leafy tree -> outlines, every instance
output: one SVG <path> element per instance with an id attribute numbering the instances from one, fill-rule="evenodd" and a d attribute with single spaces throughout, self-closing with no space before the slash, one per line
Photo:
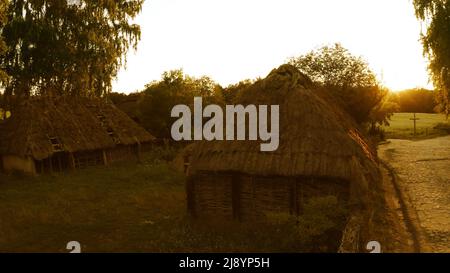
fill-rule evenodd
<path id="1" fill-rule="evenodd" d="M 426 33 L 422 34 L 421 38 L 424 48 L 424 55 L 428 57 L 429 61 L 429 70 L 432 80 L 437 91 L 437 101 L 439 105 L 439 110 L 447 115 L 447 120 L 450 114 L 450 34 L 450 0 L 414 0 L 413 2 L 415 9 L 416 17 L 420 20 L 426 23 L 427 28 Z"/>
<path id="2" fill-rule="evenodd" d="M 378 135 L 381 139 L 385 139 L 384 131 L 379 125 L 389 126 L 390 125 L 389 121 L 393 114 L 394 113 L 399 111 L 399 106 L 396 102 L 386 98 L 383 102 L 375 106 L 370 113 L 370 118 L 369 116 L 370 121 L 368 131 L 370 135 L 374 136 Z"/>
<path id="3" fill-rule="evenodd" d="M 295 66 L 301 71 L 307 75 L 318 85 L 323 87 L 330 92 L 333 98 L 360 124 L 370 124 L 373 128 L 373 123 L 380 124 L 387 123 L 393 108 L 382 108 L 388 105 L 384 103 L 387 94 L 387 90 L 381 87 L 378 82 L 375 75 L 370 69 L 367 63 L 360 57 L 354 56 L 346 49 L 339 44 L 333 46 L 325 46 L 317 50 L 312 51 L 302 56 L 290 59 L 289 63 Z"/>
<path id="4" fill-rule="evenodd" d="M 228 86 L 222 90 L 222 95 L 226 104 L 236 104 L 236 100 L 239 93 L 247 87 L 254 83 L 254 81 L 249 79 L 245 79 L 247 80 L 243 80 L 236 84 L 232 84 Z"/>
<path id="5" fill-rule="evenodd" d="M 8 8 L 9 2 L 8 0 L 0 0 L 0 30 L 3 29 L 7 21 L 7 13 L 6 13 Z M 5 119 L 7 116 L 8 111 L 2 108 L 3 106 L 4 108 L 4 96 L 0 91 L 0 121 Z M 4 70 L 0 68 L 0 85 L 4 85 L 7 81 L 8 80 L 8 76 Z M 0 56 L 4 55 L 7 49 L 6 43 L 4 41 L 2 36 L 0 36 Z"/>
<path id="6" fill-rule="evenodd" d="M 101 96 L 111 91 L 111 81 L 116 75 L 119 68 L 125 61 L 125 55 L 130 47 L 136 47 L 140 36 L 140 27 L 129 22 L 141 11 L 143 0 L 38 0 L 11 0 L 7 13 L 8 21 L 1 31 L 9 50 L 0 60 L 2 69 L 11 76 L 11 80 L 6 84 L 5 95 L 28 96 L 34 94 L 49 94 L 83 96 Z"/>
<path id="7" fill-rule="evenodd" d="M 0 0 L 0 29 L 3 29 L 7 21 L 7 12 L 9 1 L 7 0 Z M 3 38 L 4 37 L 0 37 L 0 56 L 1 56 L 6 52 L 7 48 L 6 44 Z M 0 68 L 0 83 L 4 83 L 7 81 L 8 77 L 6 73 L 3 69 Z"/>
<path id="8" fill-rule="evenodd" d="M 108 97 L 111 102 L 117 107 L 124 112 L 131 118 L 138 123 L 141 123 L 139 116 L 138 103 L 141 98 L 142 98 L 143 94 L 138 92 L 127 94 L 115 92 L 111 92 L 113 93 L 108 94 Z"/>
<path id="9" fill-rule="evenodd" d="M 192 106 L 194 97 L 203 97 L 203 104 L 223 104 L 223 100 L 220 92 L 222 88 L 210 78 L 206 76 L 196 78 L 185 75 L 182 69 L 164 72 L 160 81 L 157 81 L 147 84 L 142 96 L 138 103 L 139 115 L 139 119 L 143 126 L 153 134 L 158 137 L 163 138 L 170 138 L 170 128 L 175 119 L 170 117 L 171 109 L 178 104 L 183 104 Z"/>
<path id="10" fill-rule="evenodd" d="M 399 112 L 405 112 L 428 113 L 434 113 L 436 109 L 435 92 L 430 90 L 422 89 L 410 89 L 408 90 L 404 90 L 400 92 L 391 95 L 389 100 L 398 104 L 399 108 Z"/>
<path id="11" fill-rule="evenodd" d="M 291 58 L 289 62 L 295 66 L 301 71 L 307 75 L 315 82 L 327 86 L 352 87 L 369 87 L 376 86 L 378 83 L 374 74 L 370 69 L 365 61 L 360 57 L 353 56 L 350 52 L 338 43 L 332 46 L 325 46 L 317 50 L 312 51 L 306 54 L 296 58 Z"/>

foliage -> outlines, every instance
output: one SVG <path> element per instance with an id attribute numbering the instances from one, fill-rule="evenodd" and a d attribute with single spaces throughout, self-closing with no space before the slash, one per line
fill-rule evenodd
<path id="1" fill-rule="evenodd" d="M 348 210 L 343 203 L 339 202 L 335 196 L 329 195 L 330 196 L 314 197 L 309 199 L 304 205 L 302 214 L 297 217 L 285 214 L 272 214 L 268 215 L 270 221 L 279 226 L 284 227 L 285 240 L 291 241 L 295 241 L 305 249 L 312 251 L 323 251 L 328 252 L 337 250 L 347 218 Z M 283 243 L 288 244 L 288 242 Z"/>
<path id="2" fill-rule="evenodd" d="M 378 136 L 379 140 L 385 140 L 385 133 L 382 126 L 389 126 L 391 119 L 395 112 L 398 112 L 399 108 L 398 104 L 394 102 L 388 100 L 384 100 L 383 102 L 375 106 L 373 110 L 370 113 L 370 121 L 371 119 L 370 125 L 368 131 L 370 135 L 376 137 Z"/>
<path id="3" fill-rule="evenodd" d="M 354 56 L 346 49 L 339 44 L 332 46 L 325 46 L 317 50 L 312 51 L 299 57 L 291 58 L 289 62 L 311 78 L 315 83 L 326 88 L 330 93 L 359 124 L 382 124 L 387 122 L 392 110 L 391 105 L 385 104 L 385 98 L 388 93 L 386 89 L 380 87 L 375 75 L 370 69 L 367 63 L 360 57 Z"/>
<path id="4" fill-rule="evenodd" d="M 227 105 L 234 104 L 236 104 L 236 101 L 239 93 L 244 89 L 254 83 L 254 81 L 249 79 L 245 79 L 247 80 L 243 80 L 236 84 L 232 84 L 228 86 L 222 90 L 222 94 L 224 101 Z"/>
<path id="5" fill-rule="evenodd" d="M 436 110 L 435 92 L 430 90 L 422 89 L 409 89 L 397 93 L 393 93 L 389 94 L 388 101 L 395 104 L 398 104 L 398 112 L 427 113 L 435 113 L 437 109 Z"/>
<path id="6" fill-rule="evenodd" d="M 163 162 L 171 162 L 177 155 L 180 151 L 182 147 L 181 145 L 164 145 L 156 146 L 156 145 L 151 148 L 151 150 L 147 152 L 147 155 L 144 161 L 147 163 L 153 164 L 157 164 Z"/>
<path id="7" fill-rule="evenodd" d="M 417 18 L 426 23 L 426 33 L 422 34 L 421 38 L 424 48 L 424 55 L 428 57 L 429 61 L 429 70 L 432 80 L 437 91 L 437 100 L 440 111 L 445 114 L 447 118 L 450 114 L 450 34 L 450 0 L 414 0 L 414 5 Z"/>
<path id="8" fill-rule="evenodd" d="M 7 110 L 5 110 L 1 108 L 0 109 L 0 121 L 1 121 L 10 117 L 11 116 L 11 112 Z"/>
<path id="9" fill-rule="evenodd" d="M 116 76 L 118 70 L 125 60 L 125 55 L 130 47 L 136 47 L 140 36 L 140 27 L 129 22 L 140 12 L 144 0 L 127 0 L 107 1 L 85 0 L 70 1 L 62 0 L 43 0 L 39 1 L 23 0 L 12 0 L 7 12 L 8 22 L 1 30 L 9 50 L 1 59 L 1 67 L 11 76 L 11 80 L 7 82 L 5 90 L 6 95 L 28 96 L 32 94 L 61 94 L 79 96 L 100 96 L 110 92 L 112 79 Z"/>
<path id="10" fill-rule="evenodd" d="M 9 0 L 0 0 L 0 29 L 3 29 L 5 25 L 7 22 L 7 13 L 9 2 Z M 7 50 L 7 47 L 3 37 L 0 37 L 0 56 L 3 56 Z M 0 83 L 3 84 L 8 80 L 8 76 L 4 69 L 0 68 Z"/>
<path id="11" fill-rule="evenodd" d="M 448 133 L 446 134 L 450 134 L 450 123 L 446 123 L 442 122 L 440 123 L 438 123 L 435 127 L 434 125 L 434 129 L 442 131 Z"/>
<path id="12" fill-rule="evenodd" d="M 119 105 L 127 101 L 128 97 L 128 95 L 124 93 L 115 92 L 110 92 L 112 93 L 108 94 L 108 98 L 116 105 Z"/>
<path id="13" fill-rule="evenodd" d="M 330 239 L 335 243 L 338 243 L 342 234 L 340 233 L 344 228 L 347 219 L 346 218 L 348 212 L 344 205 L 339 202 L 335 196 L 325 196 L 323 197 L 318 197 L 310 199 L 304 207 L 304 214 L 299 218 L 298 234 L 302 236 L 304 241 L 309 243 L 309 245 L 316 244 L 320 242 L 324 245 L 326 245 Z M 338 234 L 337 238 L 330 238 L 330 235 L 335 235 L 336 231 Z"/>
<path id="14" fill-rule="evenodd" d="M 132 119 L 139 124 L 141 123 L 139 115 L 138 105 L 138 101 L 142 98 L 143 94 L 139 92 L 132 93 L 128 94 L 113 92 L 109 94 L 108 93 L 108 97 L 112 103 L 122 111 L 126 113 Z"/>
<path id="15" fill-rule="evenodd" d="M 326 86 L 355 87 L 371 87 L 377 85 L 377 81 L 375 76 L 368 66 L 368 64 L 360 57 L 353 56 L 350 52 L 338 43 L 333 46 L 325 46 L 317 50 L 308 53 L 299 57 L 290 59 L 290 63 L 297 67 L 301 71 L 310 77 L 314 82 L 322 84 Z"/>
<path id="16" fill-rule="evenodd" d="M 161 138 L 170 138 L 170 128 L 175 119 L 170 116 L 171 110 L 174 106 L 179 104 L 192 105 L 194 97 L 203 97 L 203 104 L 223 104 L 223 100 L 221 94 L 221 87 L 210 78 L 206 76 L 195 78 L 184 74 L 182 69 L 164 72 L 160 81 L 153 82 L 147 85 L 139 102 L 138 101 L 139 117 L 142 125 L 154 135 Z"/>

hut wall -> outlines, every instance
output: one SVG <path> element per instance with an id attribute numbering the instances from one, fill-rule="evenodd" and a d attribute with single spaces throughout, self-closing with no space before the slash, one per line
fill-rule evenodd
<path id="1" fill-rule="evenodd" d="M 89 151 L 77 152 L 73 154 L 74 158 L 74 168 L 79 169 L 85 168 L 93 166 L 104 165 L 105 163 L 103 152 L 103 150 L 96 150 L 94 151 Z"/>
<path id="2" fill-rule="evenodd" d="M 145 143 L 141 143 L 141 151 L 144 152 L 148 152 L 152 151 L 155 145 L 153 142 L 143 142 Z"/>
<path id="3" fill-rule="evenodd" d="M 290 180 L 285 178 L 273 177 L 268 178 L 262 177 L 255 177 L 254 180 L 254 188 L 255 196 L 254 200 L 256 207 L 256 211 L 261 212 L 265 214 L 276 213 L 290 213 L 291 201 L 291 191 Z"/>
<path id="4" fill-rule="evenodd" d="M 340 202 L 348 202 L 349 198 L 350 190 L 350 186 L 349 182 L 341 179 L 319 178 L 299 178 L 297 180 L 299 191 L 298 189 L 299 198 L 302 202 L 306 202 L 311 198 L 323 196 L 336 196 Z"/>
<path id="5" fill-rule="evenodd" d="M 40 174 L 43 173 L 61 172 L 63 171 L 72 170 L 74 167 L 74 163 L 73 158 L 71 154 L 66 152 L 59 152 L 54 154 L 50 157 L 42 160 L 35 160 L 35 162 L 36 172 Z"/>
<path id="6" fill-rule="evenodd" d="M 119 145 L 114 148 L 106 150 L 100 150 L 86 151 L 71 153 L 59 152 L 61 153 L 56 153 L 52 156 L 43 160 L 35 161 L 36 169 L 38 173 L 48 173 L 68 170 L 77 169 L 81 169 L 93 166 L 112 164 L 117 162 L 130 161 L 134 161 L 138 159 L 138 145 Z"/>
<path id="7" fill-rule="evenodd" d="M 111 149 L 105 151 L 108 164 L 113 164 L 118 162 L 129 161 L 134 161 L 138 160 L 138 145 L 119 145 Z"/>
<path id="8" fill-rule="evenodd" d="M 106 150 L 101 150 L 87 151 L 71 153 L 61 152 L 53 154 L 51 157 L 41 160 L 36 160 L 35 163 L 37 173 L 47 173 L 63 171 L 75 169 L 81 169 L 93 166 L 112 164 L 117 162 L 130 161 L 134 161 L 138 159 L 138 149 L 137 145 L 119 145 L 114 148 Z"/>
<path id="9" fill-rule="evenodd" d="M 191 196 L 187 197 L 193 199 L 192 211 L 198 218 L 226 218 L 231 219 L 233 218 L 232 195 L 232 175 L 224 175 L 219 177 L 215 177 L 207 174 L 198 174 L 192 182 L 193 186 L 190 191 Z"/>
<path id="10" fill-rule="evenodd" d="M 23 157 L 11 155 L 3 155 L 2 158 L 3 167 L 6 172 L 17 171 L 19 171 L 31 174 L 35 174 L 36 172 L 35 164 L 33 159 L 29 157 Z"/>
<path id="11" fill-rule="evenodd" d="M 262 212 L 258 208 L 258 203 L 256 200 L 257 192 L 256 194 L 255 182 L 252 176 L 244 176 L 240 178 L 240 188 L 239 195 L 240 203 L 239 214 L 241 219 L 252 219 L 257 218 L 263 216 Z"/>
<path id="12" fill-rule="evenodd" d="M 268 214 L 275 213 L 291 213 L 291 182 L 289 179 L 273 177 L 261 177 L 239 176 L 238 181 L 240 188 L 238 193 L 239 195 L 240 205 L 238 215 L 239 213 L 241 219 L 257 219 L 263 217 Z"/>
<path id="13" fill-rule="evenodd" d="M 349 184 L 345 181 L 332 179 L 316 178 L 264 177 L 257 177 L 244 175 L 228 174 L 202 173 L 189 178 L 187 190 L 189 204 L 188 209 L 199 218 L 225 218 L 229 219 L 233 218 L 241 220 L 257 220 L 271 214 L 284 213 L 295 215 L 301 214 L 304 204 L 311 198 L 330 195 L 337 196 L 341 202 L 348 202 Z"/>

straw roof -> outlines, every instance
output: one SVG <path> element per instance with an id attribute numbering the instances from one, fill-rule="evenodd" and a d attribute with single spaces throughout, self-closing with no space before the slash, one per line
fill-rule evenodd
<path id="1" fill-rule="evenodd" d="M 155 138 L 142 128 L 124 113 L 118 109 L 112 104 L 100 99 L 62 97 L 54 98 L 32 97 L 20 103 L 10 118 L 0 125 L 0 154 L 7 154 L 32 157 L 39 160 L 49 157 L 55 152 L 50 138 L 55 138 L 62 146 L 64 151 L 72 152 L 111 148 L 119 144 L 127 145 L 152 141 Z M 115 140 L 108 134 L 108 130 L 113 132 Z"/>
<path id="2" fill-rule="evenodd" d="M 376 179 L 378 175 L 377 160 L 376 153 L 360 133 L 354 121 L 335 104 L 324 91 L 316 88 L 309 78 L 292 66 L 284 65 L 274 70 L 264 79 L 259 81 L 242 91 L 239 102 L 245 105 L 249 104 L 264 105 L 279 105 L 280 113 L 280 143 L 277 151 L 271 152 L 260 152 L 260 141 L 204 141 L 197 144 L 193 154 L 189 173 L 193 175 L 201 171 L 226 172 L 235 172 L 253 175 L 272 176 L 299 176 L 341 178 L 350 181 L 367 184 L 367 178 Z"/>

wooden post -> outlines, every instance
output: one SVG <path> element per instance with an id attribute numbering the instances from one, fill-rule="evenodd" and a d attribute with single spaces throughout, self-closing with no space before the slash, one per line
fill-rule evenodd
<path id="1" fill-rule="evenodd" d="M 188 175 L 188 172 L 190 164 L 189 155 L 184 154 L 183 156 L 183 160 L 184 174 L 187 175 Z"/>
<path id="2" fill-rule="evenodd" d="M 74 153 L 68 153 L 68 157 L 69 167 L 71 170 L 75 170 L 75 160 L 73 154 Z"/>
<path id="3" fill-rule="evenodd" d="M 103 156 L 103 161 L 105 166 L 108 166 L 108 161 L 106 153 L 106 152 L 103 148 L 102 152 Z"/>
<path id="4" fill-rule="evenodd" d="M 297 190 L 298 198 L 298 213 L 299 215 L 303 213 L 304 203 L 304 190 L 305 186 L 300 182 L 302 182 L 301 179 L 297 179 Z"/>
<path id="5" fill-rule="evenodd" d="M 297 216 L 299 216 L 299 200 L 298 196 L 299 194 L 298 183 L 296 179 L 294 178 L 290 180 L 291 182 L 291 214 Z"/>
<path id="6" fill-rule="evenodd" d="M 61 155 L 57 154 L 57 158 L 58 164 L 59 172 L 62 172 L 63 171 L 61 159 Z"/>
<path id="7" fill-rule="evenodd" d="M 414 113 L 414 117 L 409 120 L 413 120 L 414 124 L 414 136 L 416 136 L 416 121 L 421 119 L 417 118 L 416 117 L 416 113 Z"/>
<path id="8" fill-rule="evenodd" d="M 35 176 L 37 175 L 37 171 L 36 162 L 34 159 L 35 158 L 29 157 L 28 158 L 28 159 L 31 163 L 32 161 L 32 175 Z"/>
<path id="9" fill-rule="evenodd" d="M 142 149 L 141 144 L 137 137 L 134 137 L 137 144 L 136 151 L 137 154 L 136 154 L 138 162 L 141 163 L 142 161 L 142 154 L 141 156 Z"/>
<path id="10" fill-rule="evenodd" d="M 52 161 L 52 157 L 51 155 L 48 159 L 49 163 L 49 172 L 50 174 L 53 173 L 53 166 Z"/>
<path id="11" fill-rule="evenodd" d="M 296 195 L 295 197 L 296 191 L 296 181 L 290 180 L 289 181 L 291 182 L 289 186 L 290 186 L 289 196 L 290 206 L 289 205 L 290 209 L 289 213 L 292 215 L 295 215 L 296 207 Z"/>
<path id="12" fill-rule="evenodd" d="M 142 149 L 141 144 L 139 141 L 137 144 L 137 154 L 138 162 L 141 163 L 142 161 Z"/>
<path id="13" fill-rule="evenodd" d="M 197 176 L 189 176 L 186 180 L 187 207 L 188 213 L 191 217 L 196 218 L 195 201 L 195 188 L 194 181 L 196 180 L 195 177 Z"/>
<path id="14" fill-rule="evenodd" d="M 242 214 L 241 213 L 240 194 L 241 191 L 240 186 L 240 182 L 239 175 L 237 174 L 233 174 L 232 177 L 232 202 L 233 218 L 238 220 L 241 221 Z"/>

